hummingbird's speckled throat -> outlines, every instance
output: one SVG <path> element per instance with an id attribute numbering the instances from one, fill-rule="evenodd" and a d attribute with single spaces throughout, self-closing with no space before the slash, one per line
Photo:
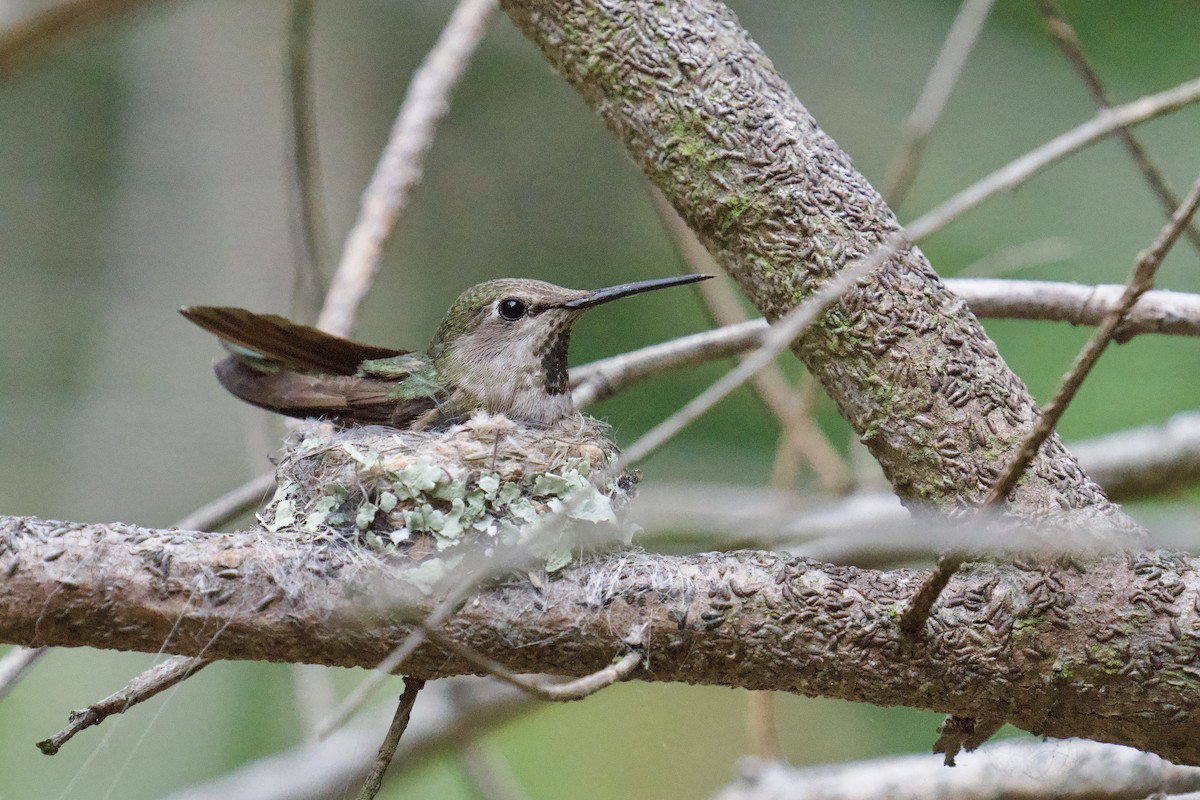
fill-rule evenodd
<path id="1" fill-rule="evenodd" d="M 222 307 L 193 307 L 180 310 L 189 319 L 220 337 L 232 355 L 215 365 L 219 380 L 230 392 L 252 404 L 294 417 L 322 417 L 343 425 L 380 424 L 416 429 L 440 427 L 462 420 L 477 410 L 506 415 L 514 421 L 551 424 L 576 411 L 569 394 L 567 359 L 572 327 L 583 311 L 606 302 L 652 290 L 691 283 L 713 277 L 708 275 L 685 275 L 626 284 L 590 291 L 572 290 L 537 280 L 503 279 L 478 284 L 462 293 L 449 308 L 425 353 L 396 350 L 357 343 L 275 316 Z"/>
<path id="2" fill-rule="evenodd" d="M 566 394 L 569 388 L 568 361 L 569 344 L 572 322 L 564 321 L 551 329 L 541 347 L 541 363 L 544 374 L 544 389 L 548 395 L 554 396 Z"/>

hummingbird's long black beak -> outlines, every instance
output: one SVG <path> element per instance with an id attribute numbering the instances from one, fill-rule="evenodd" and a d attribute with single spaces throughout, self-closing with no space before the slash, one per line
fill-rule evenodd
<path id="1" fill-rule="evenodd" d="M 588 293 L 582 297 L 567 301 L 562 304 L 562 308 L 575 309 L 585 309 L 617 299 L 652 290 L 693 283 L 715 277 L 708 274 L 691 274 L 629 283 L 595 290 Z"/>

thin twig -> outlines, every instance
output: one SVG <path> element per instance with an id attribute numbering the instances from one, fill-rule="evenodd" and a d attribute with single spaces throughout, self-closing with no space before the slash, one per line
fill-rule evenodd
<path id="1" fill-rule="evenodd" d="M 125 14 L 151 4 L 151 0 L 56 0 L 35 14 L 0 31 L 0 78 L 9 75 L 22 65 L 64 40 L 113 17 Z"/>
<path id="2" fill-rule="evenodd" d="M 888 167 L 884 195 L 889 205 L 895 208 L 901 204 L 920 167 L 922 156 L 932 129 L 937 122 L 984 24 L 994 0 L 963 0 L 915 107 L 900 129 L 901 140 Z"/>
<path id="3" fill-rule="evenodd" d="M 31 648 L 16 646 L 6 653 L 0 661 L 0 701 L 6 696 L 25 673 L 48 651 L 48 647 L 39 647 Z"/>
<path id="4" fill-rule="evenodd" d="M 1075 454 L 1081 465 L 1104 489 L 1109 496 L 1122 502 L 1165 493 L 1200 482 L 1200 411 L 1177 413 L 1164 422 L 1141 426 L 1069 444 L 1069 450 Z"/>
<path id="5" fill-rule="evenodd" d="M 404 677 L 404 689 L 401 695 L 391 724 L 379 749 L 377 757 L 367 778 L 357 796 L 358 800 L 373 800 L 378 794 L 382 786 L 383 779 L 410 719 L 412 708 L 420 691 L 426 685 L 424 680 L 408 676 Z"/>
<path id="6" fill-rule="evenodd" d="M 628 386 L 667 369 L 685 367 L 734 356 L 754 349 L 769 326 L 765 320 L 757 319 L 682 337 L 572 368 L 570 372 L 574 403 L 580 408 L 607 398 Z M 964 300 L 978 317 L 1068 322 L 1074 325 L 1097 325 L 1118 303 L 1125 286 L 1117 284 L 1090 285 L 1062 282 L 976 278 L 950 278 L 944 283 Z M 1118 342 L 1137 334 L 1151 333 L 1200 337 L 1200 295 L 1154 289 L 1141 296 L 1117 333 Z"/>
<path id="7" fill-rule="evenodd" d="M 349 720 L 365 703 L 373 693 L 426 639 L 424 631 L 417 629 L 412 632 L 377 665 L 316 727 L 315 738 L 324 739 L 346 724 Z M 440 612 L 448 606 L 444 603 L 439 609 L 425 619 L 431 627 L 441 624 L 450 611 Z"/>
<path id="8" fill-rule="evenodd" d="M 274 487 L 275 481 L 274 473 L 264 473 L 233 489 L 180 519 L 171 526 L 183 530 L 209 531 L 258 507 L 267 497 Z"/>
<path id="9" fill-rule="evenodd" d="M 191 676 L 212 662 L 201 657 L 173 656 L 136 677 L 124 688 L 85 708 L 71 712 L 68 726 L 48 739 L 37 743 L 38 748 L 46 755 L 55 755 L 64 744 L 80 731 L 100 723 L 110 716 L 122 713 L 132 706 L 142 702 Z"/>
<path id="10" fill-rule="evenodd" d="M 289 14 L 289 30 L 287 54 L 288 96 L 290 127 L 290 195 L 295 211 L 289 218 L 298 225 L 294 237 L 297 260 L 294 285 L 294 304 L 306 311 L 305 317 L 315 312 L 317 300 L 324 292 L 321 270 L 325 252 L 323 231 L 325 219 L 321 199 L 316 120 L 312 82 L 312 36 L 315 0 L 291 0 Z"/>
<path id="11" fill-rule="evenodd" d="M 1048 30 L 1084 82 L 1095 104 L 1101 108 L 1110 108 L 1112 104 L 1103 83 L 1089 62 L 1076 32 L 1063 16 L 1061 11 L 1052 0 L 1035 0 L 1045 18 Z M 1180 200 L 1167 184 L 1163 175 L 1140 140 L 1127 128 L 1121 128 L 1117 134 L 1135 165 L 1142 174 L 1151 190 L 1163 207 L 1165 214 L 1169 217 L 1180 204 Z M 1196 249 L 1200 252 L 1200 227 L 1188 223 L 1184 232 Z"/>
<path id="12" fill-rule="evenodd" d="M 946 285 L 962 298 L 978 317 L 1068 322 L 1074 325 L 1098 325 L 1119 303 L 1126 287 L 1120 284 L 1086 285 L 1063 282 L 978 279 L 947 279 Z M 1117 335 L 1118 342 L 1139 334 L 1152 333 L 1191 336 L 1200 336 L 1200 295 L 1158 290 L 1142 294 L 1128 314 Z"/>
<path id="13" fill-rule="evenodd" d="M 1027 435 L 1001 477 L 992 488 L 985 502 L 989 505 L 1004 501 L 1054 428 L 1086 378 L 1141 295 L 1152 287 L 1158 267 L 1200 205 L 1200 177 L 1198 177 L 1181 204 L 1150 247 L 1140 253 L 1126 289 L 1116 307 L 1109 311 L 1063 378 L 1052 400 L 1044 408 L 1033 428 Z"/>
<path id="14" fill-rule="evenodd" d="M 642 528 L 641 541 L 649 543 L 665 533 L 678 542 L 680 531 L 689 531 L 687 541 L 692 550 L 763 548 L 834 563 L 883 568 L 929 558 L 930 554 L 954 545 L 995 552 L 998 535 L 989 527 L 916 522 L 891 491 L 861 492 L 839 499 L 741 486 L 656 483 L 642 488 L 629 520 Z M 1084 471 L 1100 485 L 1111 500 L 1123 502 L 1162 495 L 1200 483 L 1200 412 L 1182 412 L 1166 420 L 1067 444 Z M 1193 530 L 1175 530 L 1154 530 L 1154 545 L 1179 550 L 1195 549 L 1196 543 Z M 1047 551 L 1045 539 L 1028 533 L 1004 539 L 1003 552 Z M 1087 541 L 1063 542 L 1055 554 L 1074 548 L 1092 549 Z"/>
<path id="15" fill-rule="evenodd" d="M 822 484 L 827 490 L 842 493 L 852 488 L 852 477 L 849 469 L 812 418 L 811 410 L 777 365 L 772 364 L 750 379 L 756 392 L 778 422 L 783 433 L 778 462 L 795 461 L 782 458 L 784 453 L 799 454 L 812 466 Z M 652 186 L 651 192 L 660 218 L 675 242 L 677 250 L 693 273 L 711 273 L 719 270 L 719 265 L 659 190 Z M 720 279 L 699 284 L 698 288 L 715 322 L 722 327 L 746 321 L 746 314 L 726 281 Z"/>
<path id="16" fill-rule="evenodd" d="M 779 739 L 775 705 L 775 693 L 767 691 L 752 691 L 747 694 L 747 719 L 754 755 L 763 760 L 773 761 L 783 758 Z"/>
<path id="17" fill-rule="evenodd" d="M 1124 798 L 1167 797 L 1182 800 L 1182 792 L 1200 789 L 1200 768 L 1176 765 L 1151 753 L 1079 739 L 1044 741 L 1014 739 L 985 746 L 951 770 L 926 754 L 906 754 L 833 765 L 794 767 L 777 762 L 744 764 L 736 781 L 711 795 L 714 800 L 765 800 L 769 798 L 837 798 L 843 800 L 965 800 L 969 798 L 1056 798 L 1060 800 L 1116 800 Z"/>
<path id="18" fill-rule="evenodd" d="M 970 558 L 968 553 L 957 551 L 948 551 L 941 554 L 936 563 L 934 568 L 921 584 L 905 606 L 901 610 L 898 620 L 899 628 L 907 634 L 914 634 L 922 628 L 928 618 L 933 606 L 951 579 Z"/>
<path id="19" fill-rule="evenodd" d="M 631 651 L 612 664 L 589 675 L 563 683 L 548 683 L 539 679 L 515 674 L 499 663 L 458 642 L 435 629 L 425 627 L 425 632 L 430 641 L 498 679 L 543 700 L 564 702 L 580 700 L 628 677 L 643 662 L 643 656 L 636 651 Z"/>
<path id="20" fill-rule="evenodd" d="M 415 626 L 411 632 L 369 673 L 317 727 L 316 735 L 318 739 L 326 737 L 341 727 L 362 707 L 373 692 L 403 664 L 427 639 L 427 632 L 438 629 L 449 617 L 480 581 L 490 574 L 498 574 L 517 565 L 519 547 L 489 559 L 487 565 L 471 565 L 461 564 L 454 574 L 458 581 L 445 595 L 437 607 Z"/>
<path id="21" fill-rule="evenodd" d="M 430 148 L 437 126 L 448 111 L 450 98 L 486 29 L 487 23 L 496 5 L 496 0 L 460 0 L 434 46 L 414 73 L 383 153 L 362 199 L 359 215 L 345 243 L 341 258 L 318 320 L 318 327 L 337 335 L 350 336 L 358 307 L 365 296 L 377 272 L 383 246 L 415 188 L 421 181 L 425 156 Z"/>
<path id="22" fill-rule="evenodd" d="M 1193 79 L 1159 93 L 1145 96 L 1126 104 L 1101 111 L 1091 119 L 1016 159 L 954 195 L 907 226 L 906 230 L 910 241 L 917 242 L 1001 192 L 1012 190 L 1049 166 L 1121 129 L 1177 110 L 1200 100 L 1200 79 Z"/>

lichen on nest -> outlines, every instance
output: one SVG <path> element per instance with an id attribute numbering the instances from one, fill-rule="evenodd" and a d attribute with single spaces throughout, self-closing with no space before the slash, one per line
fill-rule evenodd
<path id="1" fill-rule="evenodd" d="M 411 431 L 378 426 L 341 428 L 323 422 L 307 422 L 290 435 L 277 467 L 277 492 L 258 518 L 267 530 L 292 532 L 307 538 L 333 537 L 381 551 L 402 552 L 413 560 L 430 561 L 449 569 L 467 546 L 528 546 L 550 572 L 569 564 L 573 551 L 585 541 L 629 542 L 629 532 L 618 520 L 637 480 L 632 475 L 604 478 L 605 468 L 618 454 L 605 424 L 581 413 L 543 428 L 516 423 L 505 417 L 479 412 L 468 420 L 441 431 Z M 534 526 L 539 519 L 559 514 L 553 525 Z"/>

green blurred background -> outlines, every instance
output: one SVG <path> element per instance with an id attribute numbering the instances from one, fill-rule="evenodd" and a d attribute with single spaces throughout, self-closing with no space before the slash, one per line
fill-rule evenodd
<path id="1" fill-rule="evenodd" d="M 210 302 L 292 314 L 297 246 L 288 178 L 285 71 L 286 2 L 158 3 L 91 31 L 0 80 L 0 332 L 0 512 L 66 519 L 164 525 L 267 467 L 281 426 L 222 393 L 208 369 L 217 345 L 175 314 L 180 305 Z M 458 290 L 487 278 L 525 275 L 583 288 L 669 274 L 681 268 L 640 175 L 603 125 L 500 14 L 458 93 L 361 317 L 358 338 L 398 346 L 421 346 Z M 49 654 L 0 706 L 0 798 L 152 798 L 296 743 L 300 736 L 287 665 L 221 664 L 46 758 L 32 744 L 61 727 L 69 711 L 107 694 L 153 662 L 150 655 L 60 649 Z M 490 738 L 533 798 L 603 798 L 631 792 L 663 798 L 701 797 L 733 778 L 735 758 L 748 750 L 743 691 L 632 683 L 576 704 L 544 708 L 501 729 Z M 733 7 L 818 120 L 877 185 L 958 4 L 936 0 L 744 0 Z M 1086 92 L 1042 29 L 1030 2 L 999 1 L 928 149 L 924 170 L 899 213 L 909 220 L 972 180 L 1093 115 Z M 317 4 L 313 54 L 328 267 L 334 261 L 411 73 L 437 36 L 450 3 L 359 1 Z M 1021 270 L 1019 277 L 1117 283 L 1164 218 L 1118 144 L 1106 142 L 989 204 L 922 245 L 938 272 L 948 276 L 1003 248 L 1059 236 L 1070 241 L 1066 259 Z M 1063 4 L 1115 98 L 1127 100 L 1200 75 L 1200 3 L 1078 0 Z M 1194 341 L 1144 337 L 1108 353 L 1060 426 L 1068 440 L 1149 422 L 1195 406 L 1200 383 L 1200 350 Z M 931 713 L 780 696 L 779 725 L 787 759 L 808 764 L 930 748 L 939 717 Z M 762 484 L 770 473 L 776 429 L 754 396 L 744 391 L 726 401 L 643 467 L 646 482 L 696 480 Z M 692 295 L 681 291 L 642 297 L 589 315 L 576 330 L 571 361 L 578 363 L 707 326 L 706 314 Z M 1004 355 L 1044 401 L 1087 331 L 1038 323 L 987 322 Z M 597 408 L 627 443 L 704 387 L 722 368 L 715 366 L 648 382 Z M 1200 111 L 1193 108 L 1138 129 L 1175 189 L 1182 193 L 1200 166 Z M 382 796 L 473 797 L 456 759 L 447 756 L 411 773 Z M 1164 288 L 1200 292 L 1197 252 L 1183 241 L 1159 273 Z M 819 422 L 841 443 L 849 432 L 824 400 Z M 331 670 L 340 692 L 364 673 Z"/>

